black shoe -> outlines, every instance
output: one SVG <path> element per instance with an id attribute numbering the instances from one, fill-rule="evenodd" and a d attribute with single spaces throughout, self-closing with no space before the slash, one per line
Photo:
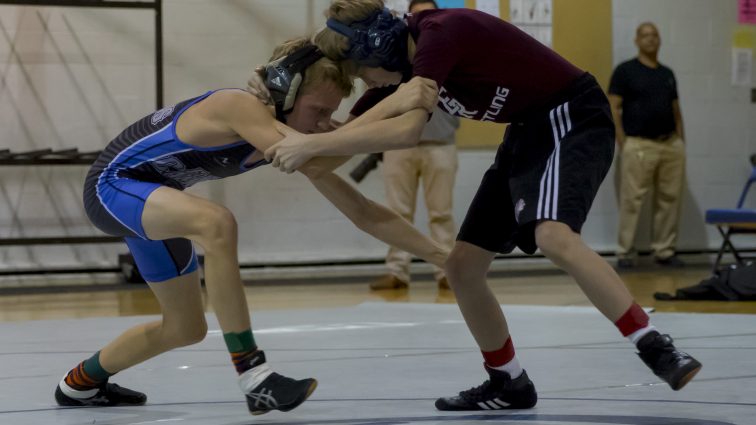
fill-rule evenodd
<path id="1" fill-rule="evenodd" d="M 633 268 L 635 267 L 635 263 L 633 259 L 627 258 L 621 258 L 617 260 L 617 268 L 622 269 L 628 269 Z"/>
<path id="2" fill-rule="evenodd" d="M 275 410 L 286 412 L 295 408 L 305 401 L 317 387 L 317 381 L 311 378 L 299 380 L 292 379 L 273 372 L 269 372 L 269 368 L 265 361 L 264 353 L 260 350 L 258 355 L 253 361 L 254 368 L 244 373 L 246 374 L 265 373 L 266 368 L 269 374 L 264 380 L 250 391 L 245 391 L 246 400 L 250 414 L 259 415 Z M 244 374 L 240 379 L 244 380 Z"/>
<path id="3" fill-rule="evenodd" d="M 514 380 L 505 372 L 485 367 L 490 376 L 490 380 L 485 381 L 482 385 L 460 392 L 458 396 L 440 398 L 434 403 L 437 410 L 450 411 L 491 410 L 512 409 L 525 409 L 532 408 L 537 403 L 537 394 L 533 384 L 525 371 Z"/>
<path id="4" fill-rule="evenodd" d="M 370 289 L 375 291 L 390 290 L 396 290 L 407 289 L 410 283 L 400 279 L 394 275 L 388 274 L 369 284 Z"/>
<path id="5" fill-rule="evenodd" d="M 60 383 L 57 387 L 55 393 L 55 398 L 59 406 L 133 406 L 144 405 L 147 399 L 146 395 L 142 393 L 118 386 L 118 385 L 105 382 L 98 387 L 96 394 L 86 398 L 77 398 L 66 394 L 62 389 Z"/>
<path id="6" fill-rule="evenodd" d="M 638 355 L 653 372 L 657 376 L 669 384 L 672 389 L 676 391 L 681 389 L 701 370 L 702 364 L 688 354 L 677 350 L 673 344 L 672 338 L 668 335 L 662 335 L 654 330 L 641 338 L 636 345 L 639 351 Z"/>
<path id="7" fill-rule="evenodd" d="M 682 268 L 686 266 L 685 262 L 683 262 L 677 255 L 673 255 L 666 258 L 656 258 L 655 261 L 658 264 L 665 267 L 678 268 Z"/>

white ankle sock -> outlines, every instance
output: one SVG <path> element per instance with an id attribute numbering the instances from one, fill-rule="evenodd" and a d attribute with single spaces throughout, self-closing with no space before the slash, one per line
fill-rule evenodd
<path id="1" fill-rule="evenodd" d="M 513 380 L 521 376 L 523 372 L 523 368 L 521 367 L 517 357 L 516 356 L 506 364 L 497 367 L 493 367 L 489 366 L 490 368 L 508 373 Z"/>
<path id="2" fill-rule="evenodd" d="M 650 332 L 655 331 L 659 332 L 652 324 L 638 330 L 631 334 L 627 336 L 628 340 L 634 345 L 637 345 L 638 341 L 644 336 Z"/>
<path id="3" fill-rule="evenodd" d="M 246 394 L 253 390 L 273 372 L 266 362 L 246 371 L 238 377 L 239 385 L 242 391 Z"/>
<path id="4" fill-rule="evenodd" d="M 60 381 L 59 386 L 63 394 L 71 398 L 78 399 L 87 399 L 95 396 L 99 390 L 99 388 L 96 388 L 88 390 L 77 390 L 69 386 L 65 381 L 65 375 L 64 378 Z"/>

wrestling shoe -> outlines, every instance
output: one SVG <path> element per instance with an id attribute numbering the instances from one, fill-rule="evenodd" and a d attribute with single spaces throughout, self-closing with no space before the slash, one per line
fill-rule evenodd
<path id="1" fill-rule="evenodd" d="M 285 412 L 295 408 L 305 401 L 317 387 L 317 381 L 311 378 L 296 380 L 283 376 L 272 371 L 266 362 L 263 351 L 258 351 L 259 355 L 252 361 L 253 368 L 239 376 L 240 387 L 245 394 L 249 412 L 254 415 L 260 415 L 276 409 Z"/>
<path id="2" fill-rule="evenodd" d="M 537 403 L 537 394 L 533 384 L 524 370 L 518 378 L 513 380 L 508 373 L 485 367 L 490 376 L 490 380 L 485 381 L 482 385 L 460 392 L 458 396 L 440 398 L 434 403 L 437 410 L 450 411 L 490 410 L 511 409 L 525 409 L 532 408 Z"/>
<path id="3" fill-rule="evenodd" d="M 673 344 L 673 339 L 668 335 L 663 335 L 655 331 L 651 331 L 640 339 L 637 344 L 638 354 L 643 361 L 653 372 L 657 376 L 669 384 L 672 389 L 676 391 L 681 389 L 702 369 L 702 364 L 688 354 L 677 350 Z"/>
<path id="4" fill-rule="evenodd" d="M 393 275 L 389 274 L 384 276 L 373 282 L 369 284 L 370 289 L 375 291 L 388 290 L 392 290 L 407 289 L 409 285 L 406 281 L 400 279 Z"/>
<path id="5" fill-rule="evenodd" d="M 119 385 L 106 382 L 102 383 L 96 388 L 88 390 L 77 390 L 67 385 L 63 379 L 58 385 L 55 392 L 55 398 L 59 406 L 131 406 L 144 405 L 147 399 L 146 395 L 142 393 L 118 386 Z"/>

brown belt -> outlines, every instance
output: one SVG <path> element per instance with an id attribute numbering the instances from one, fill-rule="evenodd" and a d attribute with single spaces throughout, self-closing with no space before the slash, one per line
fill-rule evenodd
<path id="1" fill-rule="evenodd" d="M 678 133 L 674 132 L 671 132 L 671 133 L 659 136 L 655 138 L 639 136 L 628 136 L 631 137 L 637 137 L 643 139 L 649 140 L 655 142 L 666 142 L 676 137 Z"/>
<path id="2" fill-rule="evenodd" d="M 654 139 L 655 141 L 664 142 L 668 141 L 676 137 L 677 136 L 676 132 L 673 132 L 668 134 L 657 137 L 659 138 Z"/>

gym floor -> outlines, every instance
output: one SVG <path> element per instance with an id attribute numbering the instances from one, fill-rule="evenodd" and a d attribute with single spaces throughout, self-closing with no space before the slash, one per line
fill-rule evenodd
<path id="1" fill-rule="evenodd" d="M 51 397 L 56 383 L 67 370 L 128 327 L 147 320 L 160 311 L 149 290 L 137 285 L 121 290 L 79 288 L 72 292 L 5 295 L 0 297 L 1 364 L 0 369 L 0 424 L 156 424 L 168 422 L 187 424 L 469 424 L 482 422 L 530 424 L 690 424 L 756 424 L 752 414 L 756 405 L 756 362 L 752 361 L 756 343 L 756 302 L 664 302 L 652 300 L 654 291 L 668 292 L 697 283 L 709 273 L 705 266 L 673 270 L 646 266 L 622 275 L 641 305 L 653 311 L 652 319 L 658 327 L 674 336 L 677 346 L 702 360 L 705 368 L 691 384 L 680 392 L 671 391 L 646 369 L 625 339 L 590 305 L 577 286 L 563 273 L 542 265 L 513 267 L 504 266 L 491 273 L 490 283 L 506 312 L 520 358 L 539 391 L 540 401 L 534 410 L 461 413 L 438 412 L 433 405 L 434 399 L 478 385 L 485 379 L 480 356 L 449 291 L 438 291 L 433 281 L 419 280 L 406 291 L 369 292 L 364 275 L 335 279 L 342 283 L 315 283 L 294 279 L 247 286 L 256 337 L 274 369 L 293 377 L 314 376 L 321 385 L 307 402 L 292 412 L 252 417 L 247 412 L 216 321 L 208 306 L 209 336 L 200 344 L 170 352 L 116 375 L 111 381 L 148 393 L 148 405 L 130 408 L 58 408 Z"/>

